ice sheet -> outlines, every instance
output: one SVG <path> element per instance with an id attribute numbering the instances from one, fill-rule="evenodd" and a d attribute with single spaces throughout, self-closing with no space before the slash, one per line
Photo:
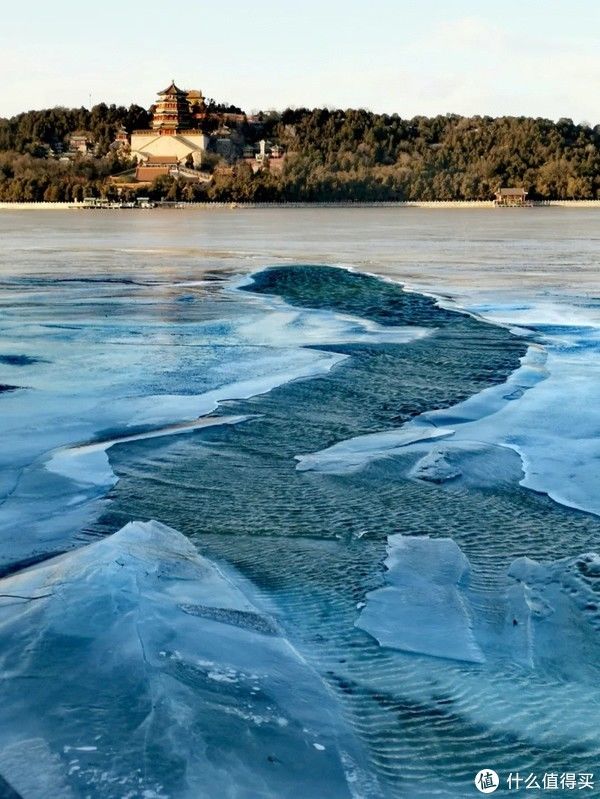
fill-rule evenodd
<path id="1" fill-rule="evenodd" d="M 512 448 L 521 456 L 524 474 L 521 484 L 536 491 L 546 493 L 560 504 L 600 514 L 600 495 L 598 488 L 600 477 L 600 414 L 597 410 L 600 406 L 600 328 L 587 327 L 574 329 L 566 325 L 544 328 L 535 324 L 535 312 L 528 311 L 532 316 L 520 319 L 542 332 L 546 357 L 543 367 L 547 377 L 524 391 L 507 391 L 508 398 L 514 401 L 501 405 L 495 413 L 483 415 L 457 427 L 454 440 L 473 440 Z M 442 413 L 428 418 L 436 424 L 452 425 L 452 414 Z M 518 370 L 512 382 L 522 382 L 522 370 Z M 567 315 L 576 313 L 576 309 L 566 307 L 562 310 Z"/>
<path id="2" fill-rule="evenodd" d="M 296 456 L 298 471 L 316 471 L 333 474 L 344 474 L 359 470 L 371 460 L 391 454 L 401 449 L 420 442 L 441 439 L 453 435 L 453 429 L 438 429 L 428 426 L 419 427 L 406 425 L 397 430 L 365 435 L 342 441 L 316 453 Z"/>
<path id="3" fill-rule="evenodd" d="M 206 795 L 236 798 L 317 796 L 358 797 L 347 777 L 359 775 L 366 799 L 380 795 L 356 741 L 343 722 L 335 702 L 317 676 L 282 635 L 276 621 L 234 583 L 236 578 L 199 555 L 185 537 L 160 523 L 130 523 L 113 536 L 0 581 L 0 773 L 26 799 L 39 799 L 50 794 L 79 797 L 107 796 L 195 798 Z"/>
<path id="4" fill-rule="evenodd" d="M 461 299 L 462 306 L 496 323 L 527 328 L 538 336 L 536 363 L 531 363 L 531 351 L 528 359 L 534 371 L 528 375 L 522 367 L 507 383 L 506 397 L 514 401 L 499 404 L 495 412 L 478 413 L 474 401 L 468 402 L 470 424 L 458 426 L 453 440 L 473 440 L 512 448 L 521 456 L 524 472 L 522 485 L 542 493 L 567 506 L 600 514 L 600 468 L 600 342 L 600 305 L 596 300 L 569 295 L 563 296 L 524 295 L 519 303 L 509 296 L 498 295 L 483 299 L 474 292 Z M 448 412 L 427 416 L 435 424 L 453 425 L 452 414 Z M 464 409 L 464 405 L 456 409 L 458 419 Z M 543 377 L 536 381 L 535 370 Z M 487 402 L 484 391 L 480 397 Z"/>
<path id="5" fill-rule="evenodd" d="M 405 342 L 429 333 L 421 328 L 383 328 L 366 320 L 328 312 L 292 308 L 279 299 L 226 289 L 220 302 L 200 306 L 190 294 L 190 310 L 176 311 L 167 323 L 162 317 L 161 297 L 136 301 L 134 317 L 122 319 L 118 305 L 131 299 L 112 288 L 105 294 L 93 283 L 70 281 L 61 286 L 61 302 L 55 308 L 56 296 L 42 282 L 38 288 L 27 290 L 26 299 L 31 303 L 33 290 L 36 302 L 33 318 L 7 317 L 3 331 L 3 346 L 16 353 L 2 366 L 7 375 L 17 377 L 26 390 L 2 394 L 2 446 L 0 450 L 0 567 L 68 548 L 79 530 L 90 525 L 102 508 L 102 497 L 116 482 L 107 453 L 112 444 L 134 439 L 141 427 L 143 436 L 177 434 L 199 428 L 198 418 L 214 411 L 221 402 L 263 394 L 292 380 L 308 378 L 326 373 L 347 356 L 306 347 L 315 344 L 389 341 Z M 87 304 L 85 314 L 79 314 L 79 306 Z"/>

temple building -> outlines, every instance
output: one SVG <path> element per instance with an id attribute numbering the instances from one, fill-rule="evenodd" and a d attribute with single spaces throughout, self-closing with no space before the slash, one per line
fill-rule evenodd
<path id="1" fill-rule="evenodd" d="M 207 110 L 205 100 L 201 91 L 197 90 L 191 90 L 187 92 L 187 98 L 191 115 L 196 125 L 200 124 L 207 116 Z"/>
<path id="2" fill-rule="evenodd" d="M 192 119 L 188 97 L 188 92 L 181 90 L 172 82 L 166 89 L 158 93 L 158 99 L 153 109 L 152 129 L 158 131 L 163 135 L 173 135 L 180 130 L 188 130 L 192 128 Z"/>
<path id="3" fill-rule="evenodd" d="M 155 155 L 138 164 L 135 175 L 136 181 L 147 182 L 151 182 L 157 177 L 164 175 L 177 174 L 179 163 L 177 158 L 173 156 L 159 156 Z"/>
<path id="4" fill-rule="evenodd" d="M 204 109 L 204 99 L 201 93 L 196 91 L 190 92 L 179 89 L 173 81 L 166 89 L 158 93 L 157 103 L 151 108 L 152 116 L 151 130 L 133 131 L 131 138 L 131 153 L 140 162 L 156 163 L 157 157 L 164 163 L 185 163 L 190 155 L 195 165 L 200 165 L 203 152 L 208 144 L 208 136 L 197 128 L 198 121 Z"/>
<path id="5" fill-rule="evenodd" d="M 69 152 L 85 155 L 89 153 L 93 146 L 90 135 L 84 131 L 78 131 L 71 134 L 69 138 Z"/>

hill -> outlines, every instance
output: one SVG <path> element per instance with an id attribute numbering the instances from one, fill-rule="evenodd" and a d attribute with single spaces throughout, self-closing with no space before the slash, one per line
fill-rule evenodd
<path id="1" fill-rule="evenodd" d="M 458 200 L 489 199 L 500 185 L 525 187 L 535 199 L 600 199 L 600 127 L 573 123 L 570 119 L 552 120 L 522 117 L 464 117 L 453 115 L 407 119 L 360 110 L 292 109 L 258 115 L 238 127 L 228 159 L 214 152 L 207 156 L 205 169 L 212 171 L 212 179 L 197 183 L 177 176 L 164 175 L 139 192 L 156 198 L 239 201 L 284 200 L 320 201 L 343 200 Z M 119 188 L 109 177 L 132 167 L 126 147 L 115 147 L 115 138 L 149 124 L 148 112 L 139 106 L 121 107 L 100 104 L 89 110 L 60 108 L 28 112 L 0 122 L 0 201 L 77 200 L 87 194 L 114 196 Z M 282 169 L 273 170 L 267 160 L 260 168 L 242 153 L 262 138 L 285 153 Z M 91 143 L 89 152 L 68 152 L 69 142 L 83 130 Z M 137 189 L 128 184 L 127 194 L 135 194 Z"/>

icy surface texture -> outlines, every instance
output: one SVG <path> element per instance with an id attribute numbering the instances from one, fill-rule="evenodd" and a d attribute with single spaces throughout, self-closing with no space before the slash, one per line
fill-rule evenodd
<path id="1" fill-rule="evenodd" d="M 198 798 L 203 797 L 377 797 L 378 789 L 365 770 L 360 751 L 342 720 L 336 703 L 318 677 L 287 642 L 273 618 L 259 609 L 252 599 L 233 582 L 234 578 L 201 556 L 183 535 L 157 522 L 130 523 L 113 536 L 0 581 L 0 774 L 25 799 L 56 797 Z"/>
<path id="2" fill-rule="evenodd" d="M 508 301 L 485 305 L 465 296 L 464 305 L 490 319 L 506 324 L 527 326 L 529 336 L 536 332 L 539 342 L 531 346 L 520 367 L 501 385 L 493 386 L 451 408 L 425 413 L 395 430 L 340 442 L 325 450 L 298 456 L 298 469 L 340 474 L 364 468 L 370 461 L 395 454 L 427 437 L 448 436 L 447 455 L 466 442 L 511 448 L 520 455 L 523 468 L 522 485 L 546 493 L 553 499 L 572 507 L 600 514 L 600 495 L 597 489 L 599 473 L 595 465 L 600 457 L 600 417 L 596 410 L 600 404 L 600 315 L 595 307 L 579 307 L 574 299 L 563 305 L 538 300 L 511 306 Z M 436 447 L 426 453 L 427 459 L 412 471 L 414 477 L 442 482 L 452 470 L 437 474 L 440 463 Z M 423 453 L 422 448 L 414 447 L 415 453 Z"/>
<path id="3" fill-rule="evenodd" d="M 416 463 L 412 470 L 411 474 L 416 478 L 436 483 L 442 483 L 448 480 L 461 476 L 462 472 L 459 466 L 454 465 L 452 455 L 450 450 L 442 448 L 437 448 L 431 450 Z"/>
<path id="4" fill-rule="evenodd" d="M 103 497 L 117 482 L 107 454 L 112 446 L 146 437 L 172 436 L 199 429 L 198 418 L 214 412 L 224 402 L 251 398 L 295 380 L 324 375 L 348 356 L 311 347 L 388 343 L 403 344 L 428 336 L 428 328 L 402 325 L 384 326 L 358 316 L 327 310 L 293 308 L 280 299 L 239 292 L 222 279 L 218 301 L 209 280 L 157 283 L 144 274 L 129 278 L 99 276 L 93 280 L 67 278 L 53 282 L 41 277 L 22 282 L 15 277 L 3 320 L 2 345 L 9 353 L 0 360 L 3 387 L 26 386 L 23 390 L 2 392 L 2 445 L 0 452 L 0 572 L 67 549 L 75 544 L 104 508 Z"/>
<path id="5" fill-rule="evenodd" d="M 486 389 L 464 401 L 447 409 L 423 413 L 394 430 L 358 437 L 337 443 L 322 451 L 298 456 L 298 469 L 318 471 L 335 474 L 342 474 L 363 468 L 371 461 L 401 453 L 413 446 L 429 440 L 446 439 L 445 450 L 451 452 L 454 442 L 463 441 L 498 444 L 498 417 L 503 412 L 510 414 L 512 410 L 512 400 L 521 397 L 528 390 L 547 377 L 545 368 L 546 354 L 540 348 L 530 347 L 519 368 L 505 382 Z M 439 448 L 426 449 L 428 459 L 424 465 L 432 466 Z M 430 468 L 421 474 L 422 464 L 414 471 L 414 476 L 423 477 Z M 414 452 L 422 452 L 422 447 L 414 447 Z"/>
<path id="6" fill-rule="evenodd" d="M 468 561 L 455 543 L 451 539 L 410 538 L 397 535 L 389 538 L 389 555 L 386 561 L 388 586 L 369 594 L 366 608 L 362 612 L 357 625 L 374 635 L 382 645 L 395 647 L 406 651 L 481 663 L 483 656 L 473 636 L 471 620 L 463 588 L 468 580 L 469 566 Z"/>
<path id="7" fill-rule="evenodd" d="M 410 476 L 419 479 L 441 482 L 462 476 L 461 459 L 463 451 L 483 446 L 509 448 L 520 454 L 523 470 L 522 485 L 545 493 L 562 504 L 600 514 L 597 486 L 598 474 L 595 464 L 600 456 L 600 424 L 595 409 L 600 401 L 597 391 L 600 380 L 594 377 L 600 370 L 596 343 L 597 331 L 591 331 L 588 344 L 571 345 L 531 346 L 519 369 L 503 384 L 487 389 L 452 408 L 424 413 L 395 430 L 355 438 L 337 443 L 324 450 L 297 456 L 299 470 L 311 470 L 334 474 L 343 474 L 362 469 L 370 462 L 381 458 L 413 452 L 416 457 Z M 424 447 L 426 440 L 445 439 L 443 447 Z"/>
<path id="8" fill-rule="evenodd" d="M 470 563 L 452 539 L 394 535 L 389 538 L 385 578 L 386 586 L 368 594 L 366 607 L 361 612 L 357 625 L 375 637 L 382 646 L 443 658 L 475 662 L 509 660 L 542 673 L 560 674 L 571 679 L 595 680 L 597 676 L 600 651 L 600 557 L 592 552 L 545 565 L 525 557 L 515 559 L 495 594 L 483 593 L 470 586 Z"/>

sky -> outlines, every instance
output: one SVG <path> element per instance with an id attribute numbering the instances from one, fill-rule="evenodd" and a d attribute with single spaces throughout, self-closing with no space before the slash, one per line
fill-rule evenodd
<path id="1" fill-rule="evenodd" d="M 600 4 L 595 0 L 369 0 L 303 0 L 299 2 L 172 0 L 54 0 L 0 0 L 8 5 L 0 31 L 0 118 L 35 108 L 88 105 L 100 102 L 149 106 L 172 79 L 182 88 L 200 88 L 206 96 L 241 106 L 246 112 L 304 106 L 357 107 L 409 117 L 445 113 L 542 116 L 554 119 L 567 116 L 577 122 L 600 123 Z"/>

